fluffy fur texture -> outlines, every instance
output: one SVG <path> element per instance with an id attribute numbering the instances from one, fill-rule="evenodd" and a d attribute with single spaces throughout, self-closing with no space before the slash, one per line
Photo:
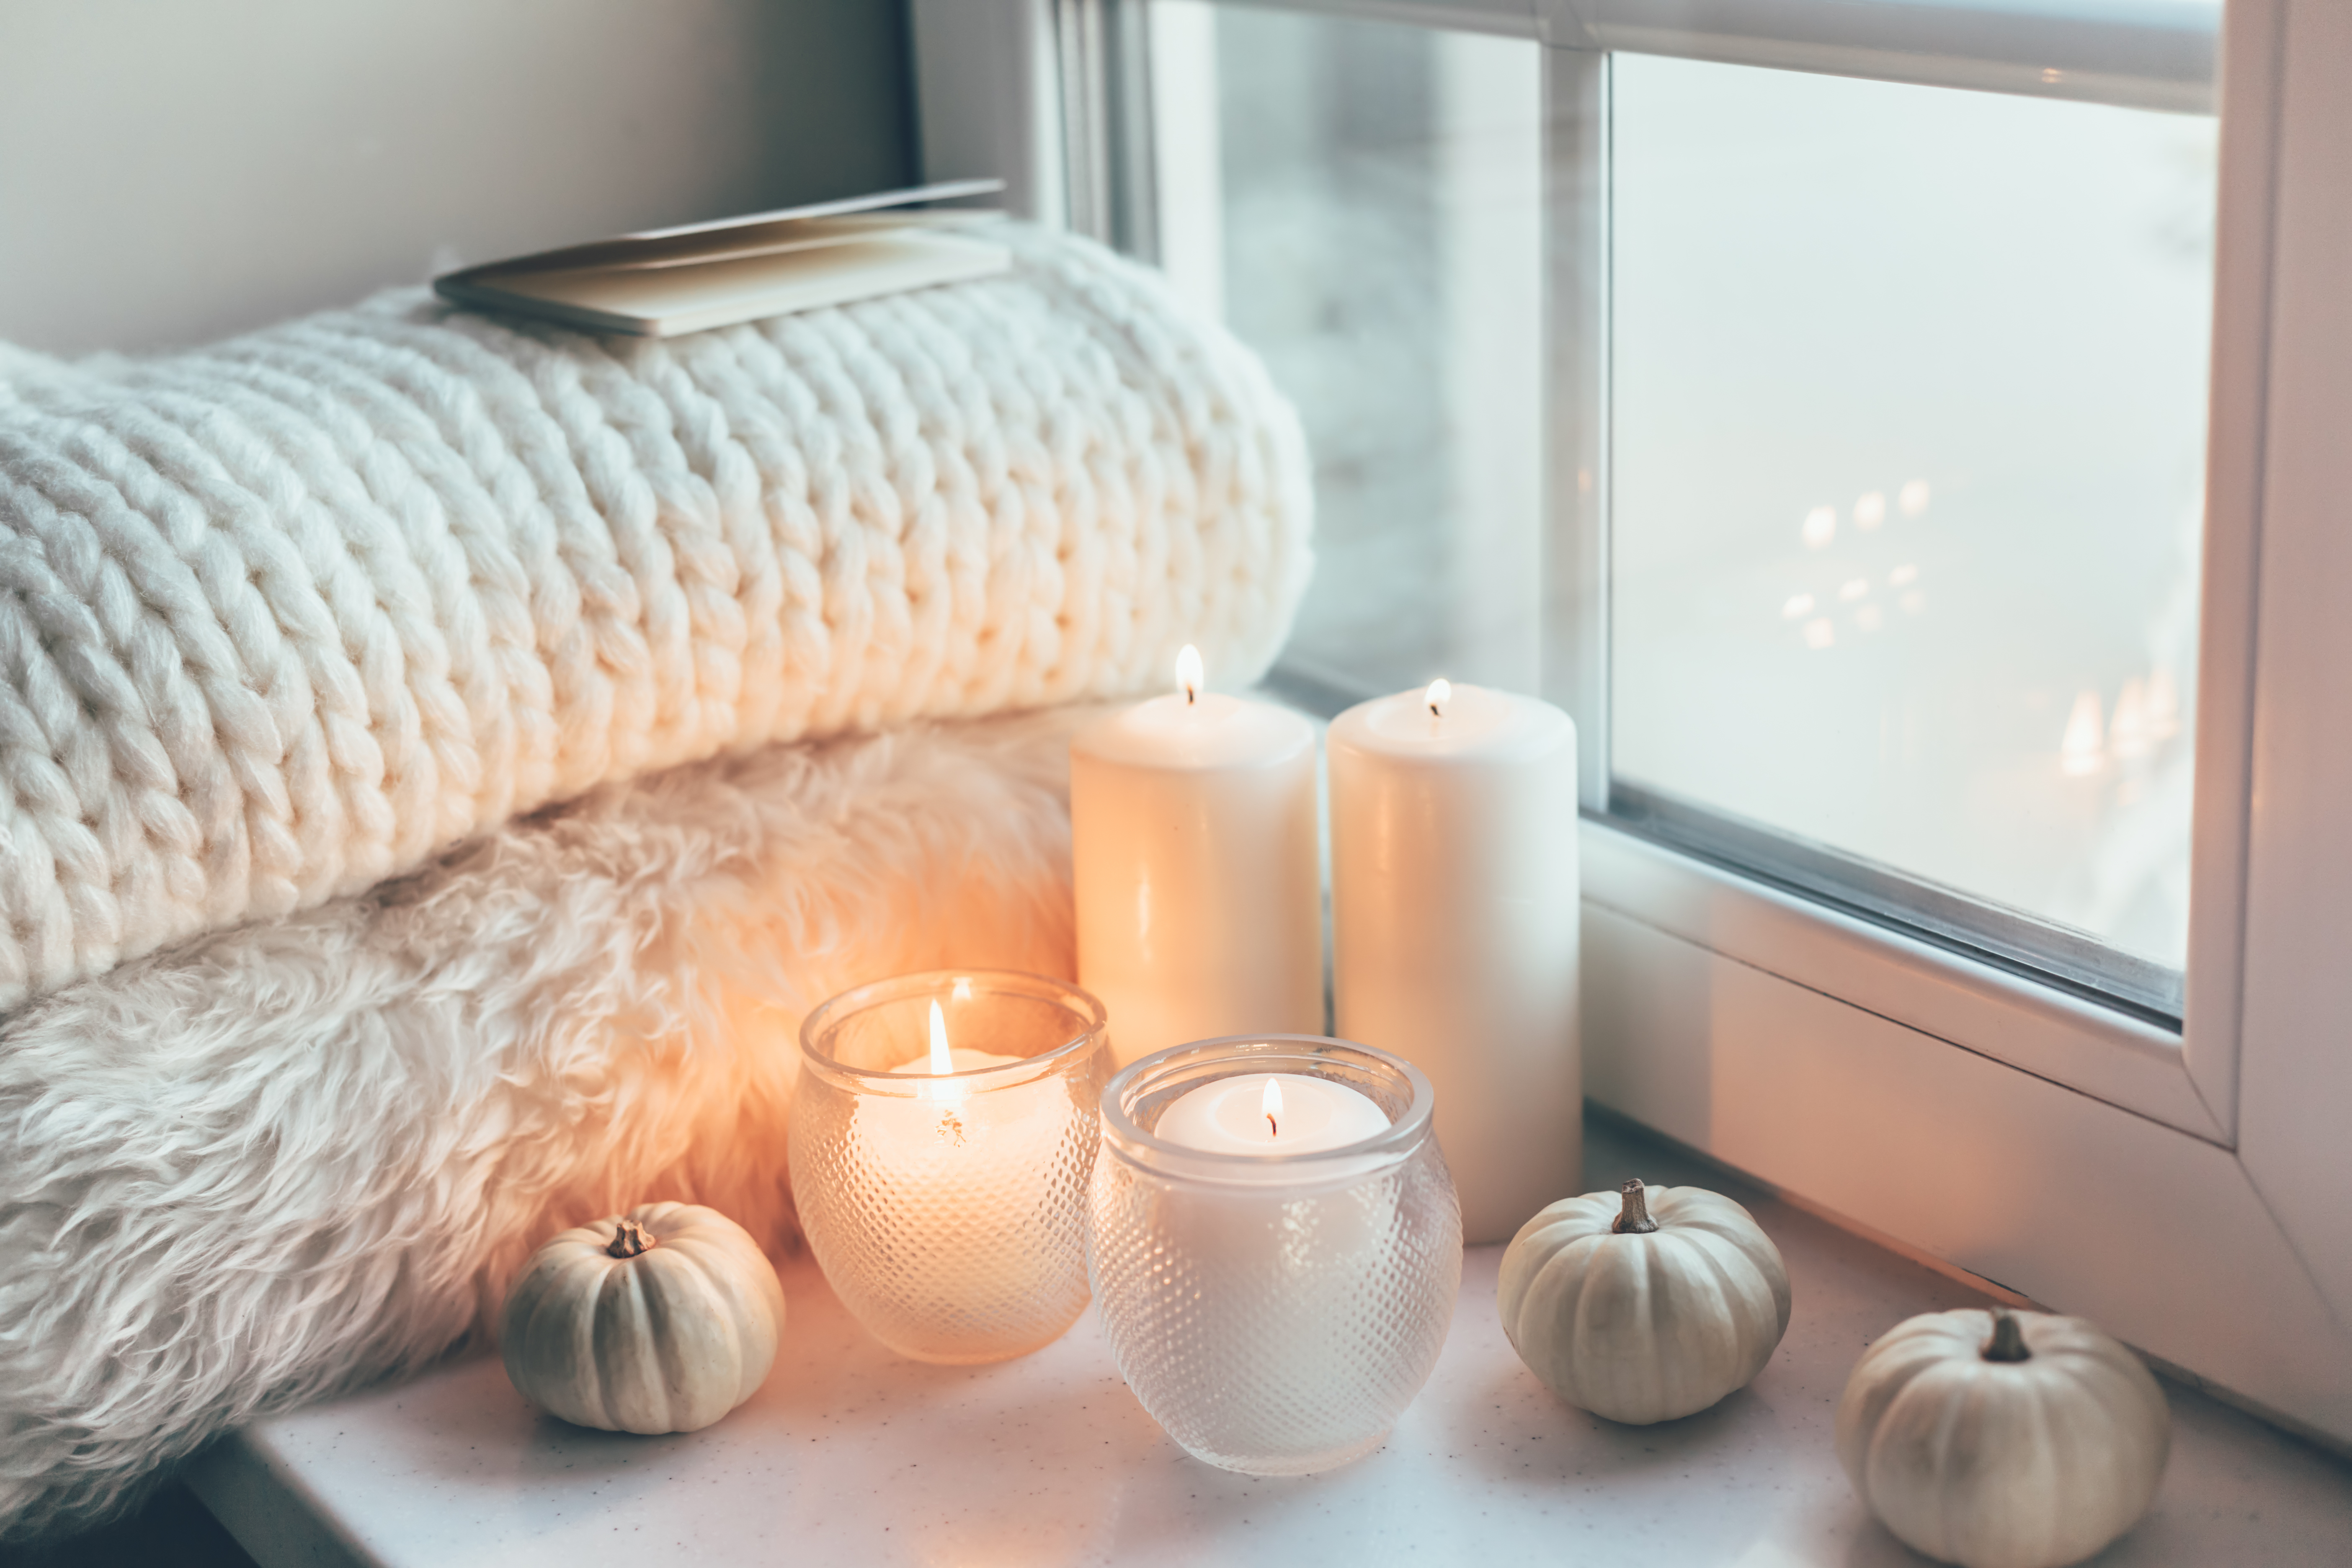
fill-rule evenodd
<path id="1" fill-rule="evenodd" d="M 784 1140 L 801 1015 L 835 990 L 889 973 L 952 964 L 1072 973 L 1065 710 L 793 746 L 680 770 L 528 819 L 415 878 L 277 922 L 207 938 L 34 1003 L 0 1028 L 0 1535 L 74 1527 L 124 1503 L 155 1468 L 253 1416 L 425 1363 L 493 1322 L 508 1280 L 533 1247 L 558 1229 L 647 1200 L 682 1199 L 719 1208 L 774 1250 L 793 1242 Z"/>
<path id="2" fill-rule="evenodd" d="M 1181 642 L 1198 642 L 1221 679 L 1254 676 L 1276 651 L 1306 578 L 1310 475 L 1298 425 L 1254 356 L 1213 325 L 1185 315 L 1157 276 L 1081 239 L 1014 230 L 1012 274 L 662 342 L 620 340 L 452 311 L 414 289 L 158 361 L 63 363 L 0 352 L 0 1007 L 183 939 L 362 892 L 521 812 L 677 763 L 922 717 L 970 716 L 1157 686 Z"/>

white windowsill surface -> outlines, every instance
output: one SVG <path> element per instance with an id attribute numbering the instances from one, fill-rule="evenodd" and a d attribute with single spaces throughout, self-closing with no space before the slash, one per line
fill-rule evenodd
<path id="1" fill-rule="evenodd" d="M 1747 1202 L 1783 1251 L 1794 1283 L 1795 1320 L 1769 1370 L 1711 1412 L 1651 1428 L 1617 1427 L 1558 1403 L 1516 1361 L 1494 1314 L 1496 1247 L 1473 1248 L 1444 1360 L 1384 1448 L 1341 1472 L 1297 1480 L 1255 1480 L 1196 1464 L 1168 1441 L 1126 1391 L 1091 1311 L 1064 1340 L 1030 1358 L 985 1368 L 937 1368 L 895 1358 L 850 1321 L 805 1257 L 782 1269 L 791 1318 L 777 1370 L 752 1402 L 701 1434 L 650 1439 L 584 1431 L 537 1414 L 512 1391 L 495 1359 L 466 1359 L 409 1382 L 264 1422 L 214 1449 L 189 1481 L 263 1567 L 711 1564 L 1006 1565 L 1226 1563 L 1283 1565 L 1523 1561 L 1731 1568 L 1864 1568 L 1920 1562 L 1864 1514 L 1831 1454 L 1831 1417 L 1852 1362 L 1869 1341 L 1907 1315 L 1983 1300 L 1966 1287 L 1717 1175 L 1617 1121 L 1594 1118 L 1587 1127 L 1587 1185 L 1696 1180 Z M 2176 1421 L 2172 1458 L 2153 1512 L 2097 1565 L 2352 1563 L 2352 1466 L 2178 1384 L 2166 1383 Z"/>

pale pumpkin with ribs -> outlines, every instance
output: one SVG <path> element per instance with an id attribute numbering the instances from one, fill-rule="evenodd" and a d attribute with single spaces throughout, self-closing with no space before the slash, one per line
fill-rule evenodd
<path id="1" fill-rule="evenodd" d="M 1499 1271 L 1498 1305 L 1507 1336 L 1532 1373 L 1567 1402 L 1617 1422 L 1647 1425 L 1706 1409 L 1756 1377 L 1769 1363 L 1790 1320 L 1791 1296 L 1786 1268 L 1776 1247 L 1741 1205 L 1696 1187 L 1649 1187 L 1633 1179 L 1615 1193 L 1595 1193 L 1554 1203 L 1528 1220 L 1507 1248 Z"/>
<path id="2" fill-rule="evenodd" d="M 1866 1504 L 1899 1539 L 1930 1557 L 1972 1568 L 2058 1568 L 2092 1556 L 2131 1527 L 2149 1507 L 2168 1455 L 2169 1407 L 2158 1383 L 2133 1352 L 2084 1320 L 2037 1312 L 1965 1309 L 1914 1317 L 1890 1331 L 1865 1352 L 1850 1378 L 1835 1418 L 1838 1457 Z"/>
<path id="3" fill-rule="evenodd" d="M 773 1365 L 787 1310 L 775 1271 L 746 1231 L 713 1209 L 664 1202 L 562 1232 L 536 1252 L 508 1298 L 501 1335 L 505 1368 L 517 1389 L 552 1415 L 580 1426 L 643 1434 L 693 1431 L 717 1421 L 756 1392 Z"/>

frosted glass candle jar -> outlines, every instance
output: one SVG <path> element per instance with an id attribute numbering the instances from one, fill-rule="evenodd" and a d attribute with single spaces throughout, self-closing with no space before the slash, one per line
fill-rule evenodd
<path id="1" fill-rule="evenodd" d="M 802 1029 L 803 1068 L 792 1116 L 789 1157 L 795 1203 L 809 1243 L 838 1297 L 866 1328 L 900 1354 L 938 1363 L 971 1363 L 1019 1356 L 1054 1341 L 1071 1325 L 1089 1300 L 1084 1248 L 1086 1192 L 1097 1145 L 1097 1102 L 1109 1068 L 1102 1004 L 1082 990 L 1042 976 L 982 971 L 918 973 L 876 983 L 836 996 L 810 1014 Z M 933 1062 L 935 1029 L 945 1050 Z"/>
<path id="2" fill-rule="evenodd" d="M 1333 1468 L 1376 1448 L 1426 1381 L 1443 1347 L 1459 1286 L 1462 1255 L 1460 1209 L 1433 1130 L 1429 1080 L 1402 1058 L 1341 1041 L 1302 1035 L 1211 1040 L 1159 1052 L 1121 1070 L 1101 1095 L 1102 1149 L 1092 1179 L 1087 1243 L 1089 1275 L 1118 1367 L 1145 1409 L 1193 1457 L 1224 1468 L 1257 1475 L 1305 1474 Z M 1358 1141 L 1295 1154 L 1248 1152 L 1236 1139 L 1194 1148 L 1158 1136 L 1164 1117 L 1191 1092 L 1226 1078 L 1271 1074 L 1323 1079 L 1370 1098 L 1390 1124 Z"/>

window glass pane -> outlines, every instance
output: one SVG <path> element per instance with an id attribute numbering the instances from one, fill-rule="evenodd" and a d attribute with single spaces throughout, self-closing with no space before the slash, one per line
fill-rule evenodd
<path id="1" fill-rule="evenodd" d="M 1161 258 L 1175 283 L 1258 351 L 1300 411 L 1317 465 L 1317 570 L 1283 668 L 1346 698 L 1400 689 L 1441 675 L 1531 690 L 1537 680 L 1540 360 L 1541 62 L 1534 43 L 1332 17 L 1160 0 L 1151 11 L 1152 109 Z"/>
<path id="2" fill-rule="evenodd" d="M 2185 952 L 2196 631 L 2217 138 L 2210 118 L 1621 54 L 1613 61 L 1612 768 L 1619 780 L 2086 931 L 2129 954 L 2177 967 Z"/>

